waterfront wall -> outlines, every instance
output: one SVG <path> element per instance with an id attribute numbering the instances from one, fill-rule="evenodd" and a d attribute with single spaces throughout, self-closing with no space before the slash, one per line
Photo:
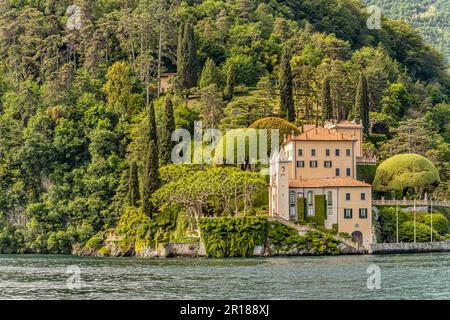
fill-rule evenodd
<path id="1" fill-rule="evenodd" d="M 206 251 L 203 242 L 192 242 L 188 243 L 170 243 L 166 245 L 162 245 L 157 248 L 146 247 L 141 251 L 136 251 L 136 256 L 141 257 L 202 257 L 206 256 Z"/>
<path id="2" fill-rule="evenodd" d="M 436 252 L 450 252 L 450 240 L 445 242 L 441 242 L 409 243 L 387 243 L 371 244 L 369 247 L 369 254 L 383 254 L 406 253 L 413 253 Z"/>

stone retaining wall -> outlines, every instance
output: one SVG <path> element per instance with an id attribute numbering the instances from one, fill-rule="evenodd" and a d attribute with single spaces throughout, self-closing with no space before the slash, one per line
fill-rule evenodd
<path id="1" fill-rule="evenodd" d="M 450 252 L 450 240 L 445 242 L 437 242 L 429 243 L 431 242 L 421 243 L 391 243 L 371 244 L 369 247 L 369 253 L 374 254 L 383 254 L 406 253 L 412 253 L 435 252 Z"/>
<path id="2" fill-rule="evenodd" d="M 166 245 L 162 245 L 157 248 L 145 247 L 142 251 L 136 252 L 136 256 L 141 257 L 202 257 L 206 256 L 206 251 L 203 242 L 193 242 L 189 243 L 171 243 Z"/>

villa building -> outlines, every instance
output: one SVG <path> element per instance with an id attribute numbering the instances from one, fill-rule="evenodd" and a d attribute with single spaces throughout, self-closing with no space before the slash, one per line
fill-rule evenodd
<path id="1" fill-rule="evenodd" d="M 171 80 L 176 77 L 176 73 L 161 73 L 159 83 L 160 89 L 160 93 L 163 94 L 167 93 L 167 91 L 171 89 L 172 83 L 171 85 Z"/>
<path id="2" fill-rule="evenodd" d="M 289 221 L 310 221 L 329 229 L 333 229 L 350 234 L 355 242 L 366 245 L 372 242 L 372 186 L 356 178 L 357 163 L 363 159 L 362 145 L 363 141 L 362 126 L 352 122 L 343 122 L 337 124 L 329 123 L 320 128 L 312 127 L 304 127 L 304 132 L 297 136 L 288 136 L 282 145 L 278 154 L 273 155 L 270 164 L 269 206 L 271 215 L 279 217 Z"/>

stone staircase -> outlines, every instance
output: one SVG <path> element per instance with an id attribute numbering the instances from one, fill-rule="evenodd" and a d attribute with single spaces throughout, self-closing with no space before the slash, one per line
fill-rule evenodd
<path id="1" fill-rule="evenodd" d="M 325 233 L 311 226 L 307 225 L 300 225 L 296 223 L 285 220 L 277 216 L 273 216 L 268 218 L 269 221 L 276 221 L 281 223 L 296 230 L 303 235 L 309 232 L 319 232 L 325 235 L 329 235 L 339 242 L 344 244 L 352 249 L 352 253 L 361 254 L 368 253 L 368 250 L 362 245 L 338 235 L 334 235 Z"/>

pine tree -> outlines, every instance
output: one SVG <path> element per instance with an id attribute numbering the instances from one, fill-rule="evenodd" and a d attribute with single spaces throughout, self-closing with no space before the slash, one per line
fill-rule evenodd
<path id="1" fill-rule="evenodd" d="M 137 206 L 140 200 L 139 184 L 138 175 L 138 170 L 136 162 L 132 161 L 130 168 L 129 178 L 128 191 L 128 204 L 131 206 Z"/>
<path id="2" fill-rule="evenodd" d="M 324 81 L 322 89 L 322 105 L 323 119 L 324 121 L 328 120 L 332 120 L 334 117 L 332 100 L 331 95 L 331 90 L 329 78 L 327 76 Z"/>
<path id="3" fill-rule="evenodd" d="M 160 161 L 161 165 L 166 165 L 171 163 L 171 154 L 174 144 L 174 143 L 171 139 L 172 134 L 175 129 L 175 122 L 174 118 L 172 98 L 170 96 L 166 96 L 165 101 L 164 125 L 162 128 L 161 135 Z"/>
<path id="4" fill-rule="evenodd" d="M 142 196 L 144 213 L 146 213 L 150 217 L 152 216 L 153 206 L 150 200 L 153 193 L 159 188 L 160 182 L 158 167 L 158 158 L 157 135 L 155 119 L 154 108 L 153 103 L 149 103 L 149 116 L 148 118 L 149 122 L 149 126 L 147 138 L 147 151 L 146 156 L 144 161 L 143 184 L 143 192 Z"/>
<path id="5" fill-rule="evenodd" d="M 352 116 L 356 121 L 358 123 L 362 123 L 363 127 L 363 131 L 365 134 L 369 134 L 369 104 L 368 89 L 367 80 L 364 74 L 361 71 L 360 75 L 359 82 L 356 94 L 355 105 L 353 111 Z"/>
<path id="6" fill-rule="evenodd" d="M 219 73 L 216 65 L 212 59 L 208 58 L 203 68 L 199 82 L 199 87 L 202 89 L 210 85 L 214 84 L 218 86 L 219 86 Z"/>
<path id="7" fill-rule="evenodd" d="M 234 94 L 235 84 L 235 77 L 234 66 L 232 63 L 228 66 L 227 75 L 227 79 L 226 86 L 224 90 L 224 100 L 229 101 L 233 98 Z"/>
<path id="8" fill-rule="evenodd" d="M 281 103 L 280 107 L 282 115 L 289 121 L 291 122 L 295 121 L 295 110 L 293 98 L 293 83 L 290 62 L 290 56 L 287 50 L 285 49 L 282 54 L 281 58 L 280 73 L 279 79 L 280 85 L 280 93 Z"/>
<path id="9" fill-rule="evenodd" d="M 180 27 L 179 41 L 177 51 L 177 73 L 178 79 L 182 87 L 187 90 L 197 85 L 198 77 L 198 66 L 197 49 L 195 36 L 192 23 L 186 23 Z"/>

